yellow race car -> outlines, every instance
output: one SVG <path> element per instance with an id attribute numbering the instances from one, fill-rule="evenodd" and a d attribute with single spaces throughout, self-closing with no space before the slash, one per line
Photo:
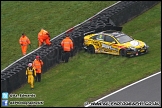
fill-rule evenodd
<path id="1" fill-rule="evenodd" d="M 104 31 L 96 33 L 89 33 L 84 36 L 84 44 L 83 42 L 84 48 L 85 50 L 90 53 L 103 53 L 115 55 L 119 55 L 128 57 L 135 56 L 136 56 L 147 53 L 148 51 L 149 46 L 144 42 L 139 40 L 134 39 L 130 36 L 129 36 L 124 33 L 120 31 L 112 30 L 106 30 L 108 31 Z"/>

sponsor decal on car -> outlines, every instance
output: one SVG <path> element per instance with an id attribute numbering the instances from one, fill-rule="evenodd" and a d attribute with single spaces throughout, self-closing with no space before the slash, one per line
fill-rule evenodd
<path id="1" fill-rule="evenodd" d="M 118 49 L 116 48 L 112 48 L 114 47 L 104 44 L 102 44 L 102 47 L 105 48 L 112 50 L 118 51 Z"/>

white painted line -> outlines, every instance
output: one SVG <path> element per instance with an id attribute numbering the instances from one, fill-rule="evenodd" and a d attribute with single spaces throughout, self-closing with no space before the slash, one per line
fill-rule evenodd
<path id="1" fill-rule="evenodd" d="M 125 89 L 131 86 L 143 81 L 147 79 L 152 77 L 161 73 L 161 72 L 161 71 L 154 74 L 140 80 L 136 82 L 122 88 L 114 92 L 109 94 L 110 95 L 107 95 L 93 102 L 95 102 L 95 103 L 101 100 L 103 100 L 103 99 L 108 97 L 112 95 Z M 89 104 L 84 107 L 88 107 L 92 104 Z"/>

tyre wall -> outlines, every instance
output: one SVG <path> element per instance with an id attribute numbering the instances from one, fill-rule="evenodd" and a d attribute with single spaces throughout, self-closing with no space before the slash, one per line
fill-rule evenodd
<path id="1" fill-rule="evenodd" d="M 1 92 L 8 92 L 10 93 L 19 88 L 24 84 L 27 82 L 25 71 L 28 63 L 33 61 L 34 60 L 36 55 L 40 56 L 44 63 L 42 70 L 43 73 L 47 72 L 51 67 L 53 67 L 61 62 L 63 57 L 63 51 L 60 44 L 62 40 L 65 36 L 67 34 L 69 34 L 71 39 L 74 41 L 74 49 L 71 53 L 71 57 L 76 55 L 76 53 L 83 49 L 83 43 L 84 33 L 95 30 L 95 31 L 99 31 L 111 29 L 119 29 L 114 26 L 120 26 L 127 22 L 133 18 L 141 14 L 155 5 L 161 1 L 122 1 L 116 3 L 111 6 L 104 9 L 95 15 L 81 23 L 73 27 L 59 35 L 51 39 L 52 45 L 50 46 L 45 46 L 45 45 L 35 50 L 23 57 L 13 63 L 1 71 Z"/>

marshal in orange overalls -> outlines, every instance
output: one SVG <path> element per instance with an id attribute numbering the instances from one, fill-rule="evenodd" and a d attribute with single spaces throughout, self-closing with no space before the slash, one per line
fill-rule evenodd
<path id="1" fill-rule="evenodd" d="M 44 61 L 40 60 L 40 56 L 36 56 L 36 59 L 34 60 L 32 64 L 34 69 L 36 70 L 36 77 L 35 81 L 36 81 L 40 82 L 41 80 L 41 76 L 42 70 L 43 62 Z"/>
<path id="2" fill-rule="evenodd" d="M 64 53 L 64 57 L 63 58 L 66 64 L 69 60 L 70 54 L 70 53 L 73 49 L 73 42 L 67 34 L 66 37 L 66 38 L 62 40 L 61 45 L 63 49 Z"/>
<path id="3" fill-rule="evenodd" d="M 22 34 L 22 35 L 19 40 L 19 44 L 21 45 L 22 54 L 25 55 L 26 55 L 28 44 L 29 46 L 31 42 L 30 41 L 28 37 L 23 33 Z"/>
<path id="4" fill-rule="evenodd" d="M 49 32 L 43 29 L 41 29 L 41 30 L 38 34 L 38 41 L 39 47 L 44 43 L 47 45 L 51 45 L 50 39 L 50 35 Z"/>

